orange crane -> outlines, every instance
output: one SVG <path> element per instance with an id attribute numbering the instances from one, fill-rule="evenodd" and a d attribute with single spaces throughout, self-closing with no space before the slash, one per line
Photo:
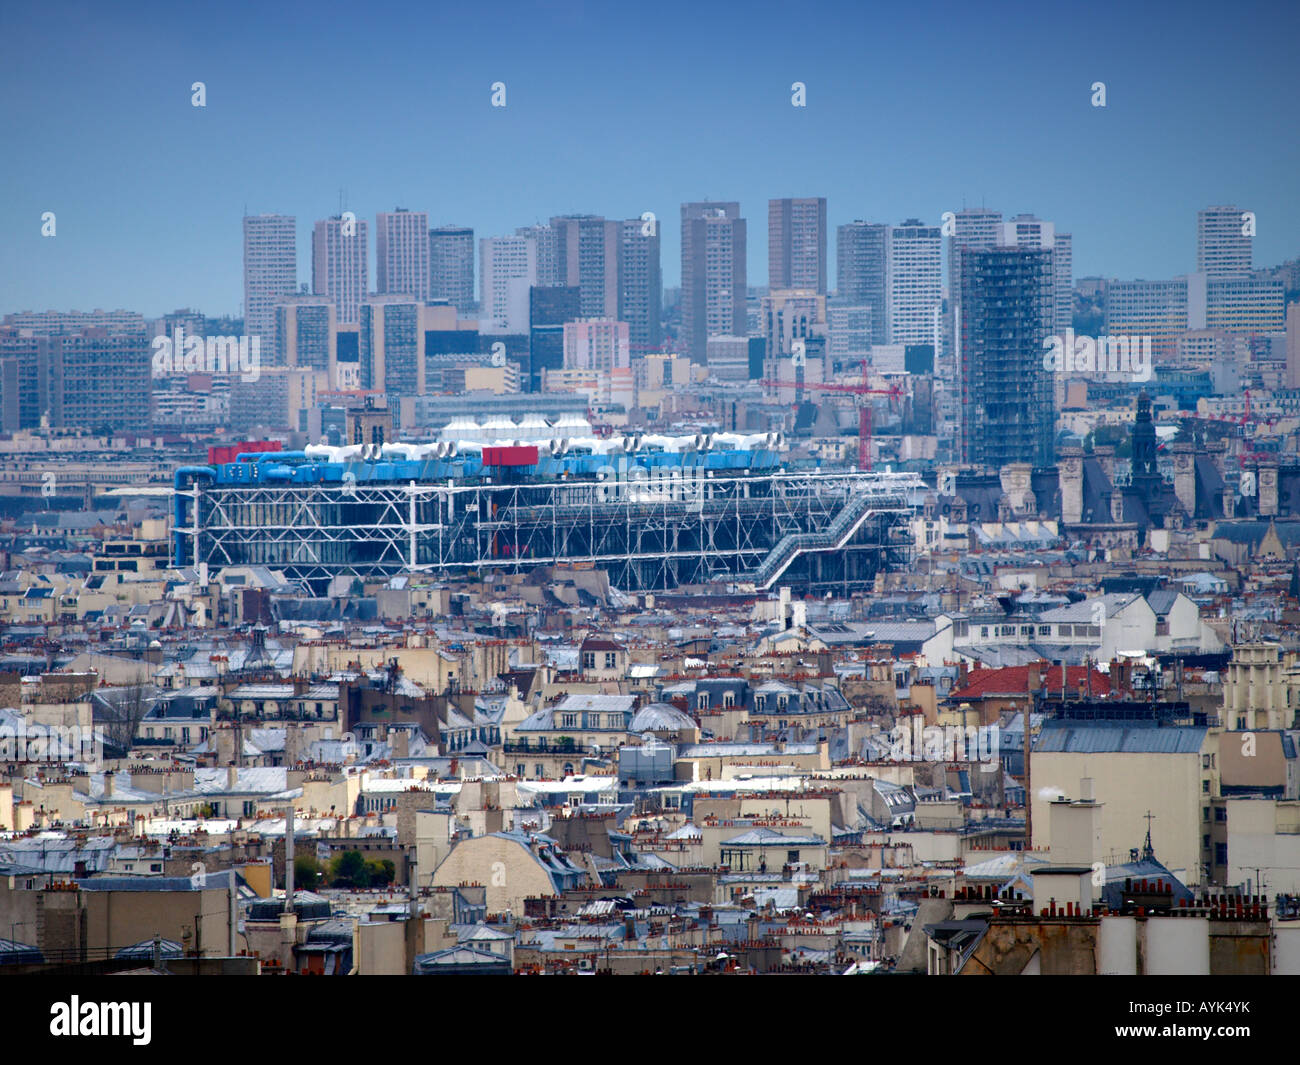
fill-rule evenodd
<path id="1" fill-rule="evenodd" d="M 801 401 L 801 391 L 805 389 L 854 395 L 860 397 L 883 395 L 898 398 L 905 394 L 900 385 L 894 385 L 887 389 L 874 389 L 867 386 L 867 363 L 862 361 L 864 384 L 858 385 L 804 382 L 801 373 L 795 382 L 763 379 L 759 383 L 765 386 L 783 388 L 794 387 L 796 391 L 796 405 Z M 868 471 L 872 469 L 871 449 L 872 427 L 872 410 L 869 400 L 859 398 L 857 402 L 859 417 L 859 443 L 858 468 Z"/>

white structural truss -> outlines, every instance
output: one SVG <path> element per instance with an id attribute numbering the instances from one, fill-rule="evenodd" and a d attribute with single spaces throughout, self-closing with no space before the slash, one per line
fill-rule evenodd
<path id="1" fill-rule="evenodd" d="M 359 476 L 340 483 L 214 483 L 204 478 L 179 489 L 178 562 L 207 562 L 210 566 L 263 565 L 317 586 L 340 574 L 368 578 L 426 571 L 450 578 L 522 571 L 541 566 L 581 564 L 607 570 L 612 584 L 625 590 L 661 589 L 722 579 L 826 587 L 868 586 L 880 569 L 906 565 L 910 557 L 906 526 L 924 484 L 914 475 L 809 470 L 707 471 L 652 478 L 642 470 L 587 479 L 408 482 L 367 480 L 361 463 Z"/>

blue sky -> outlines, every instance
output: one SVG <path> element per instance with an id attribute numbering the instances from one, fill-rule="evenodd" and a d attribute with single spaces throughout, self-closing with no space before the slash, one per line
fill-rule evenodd
<path id="1" fill-rule="evenodd" d="M 943 211 L 982 204 L 1050 219 L 1074 236 L 1075 276 L 1166 277 L 1195 268 L 1195 211 L 1210 204 L 1234 203 L 1257 212 L 1256 265 L 1269 265 L 1300 255 L 1300 98 L 1294 56 L 1300 8 L 1293 3 L 1062 4 L 660 3 L 644 6 L 565 2 L 311 4 L 102 4 L 8 0 L 0 12 L 0 188 L 0 310 L 123 307 L 152 315 L 187 305 L 215 314 L 240 311 L 242 213 L 291 213 L 299 220 L 299 280 L 310 282 L 310 224 L 346 206 L 362 218 L 401 205 L 491 236 L 564 212 L 630 217 L 652 210 L 662 221 L 665 285 L 679 278 L 678 205 L 698 198 L 739 200 L 749 223 L 749 280 L 766 283 L 766 203 L 771 196 L 826 195 L 831 228 L 852 218 L 896 222 L 915 216 L 937 225 Z M 807 108 L 790 106 L 793 81 L 807 83 Z M 1108 107 L 1092 108 L 1090 85 L 1105 81 Z M 490 107 L 490 85 L 507 85 L 507 108 Z M 57 213 L 57 237 L 40 236 L 43 211 Z M 207 108 L 190 106 L 190 85 L 207 85 Z"/>

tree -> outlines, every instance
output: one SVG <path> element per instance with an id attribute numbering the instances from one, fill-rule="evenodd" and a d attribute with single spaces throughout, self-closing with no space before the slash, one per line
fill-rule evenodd
<path id="1" fill-rule="evenodd" d="M 385 859 L 366 861 L 366 867 L 369 878 L 369 884 L 373 887 L 383 887 L 393 883 L 395 876 L 395 866 L 393 861 Z"/>
<path id="2" fill-rule="evenodd" d="M 351 850 L 344 852 L 333 859 L 330 866 L 330 882 L 333 887 L 346 888 L 367 888 L 370 884 L 370 871 L 366 861 L 359 851 Z"/>
<path id="3" fill-rule="evenodd" d="M 137 683 L 124 690 L 118 698 L 106 697 L 109 708 L 102 716 L 108 741 L 125 752 L 130 750 L 142 721 L 152 708 L 153 704 L 147 698 L 142 684 Z"/>
<path id="4" fill-rule="evenodd" d="M 320 885 L 322 874 L 322 866 L 312 855 L 297 855 L 294 861 L 294 873 L 295 887 L 305 890 L 313 890 Z"/>

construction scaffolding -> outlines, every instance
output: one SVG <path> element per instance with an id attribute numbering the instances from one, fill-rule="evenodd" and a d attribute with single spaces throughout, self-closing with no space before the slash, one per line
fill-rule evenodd
<path id="1" fill-rule="evenodd" d="M 227 483 L 209 476 L 177 476 L 175 563 L 270 567 L 321 592 L 333 577 L 384 578 L 405 573 L 431 573 L 445 579 L 479 579 L 495 572 L 517 573 L 541 566 L 578 565 L 607 570 L 611 584 L 625 591 L 654 590 L 721 580 L 752 582 L 761 589 L 780 583 L 802 588 L 852 590 L 870 586 L 879 570 L 907 566 L 911 556 L 907 525 L 924 485 L 915 475 L 791 469 L 648 471 L 635 466 L 583 479 L 539 479 L 504 475 L 467 480 L 377 480 L 344 472 L 342 481 Z"/>

